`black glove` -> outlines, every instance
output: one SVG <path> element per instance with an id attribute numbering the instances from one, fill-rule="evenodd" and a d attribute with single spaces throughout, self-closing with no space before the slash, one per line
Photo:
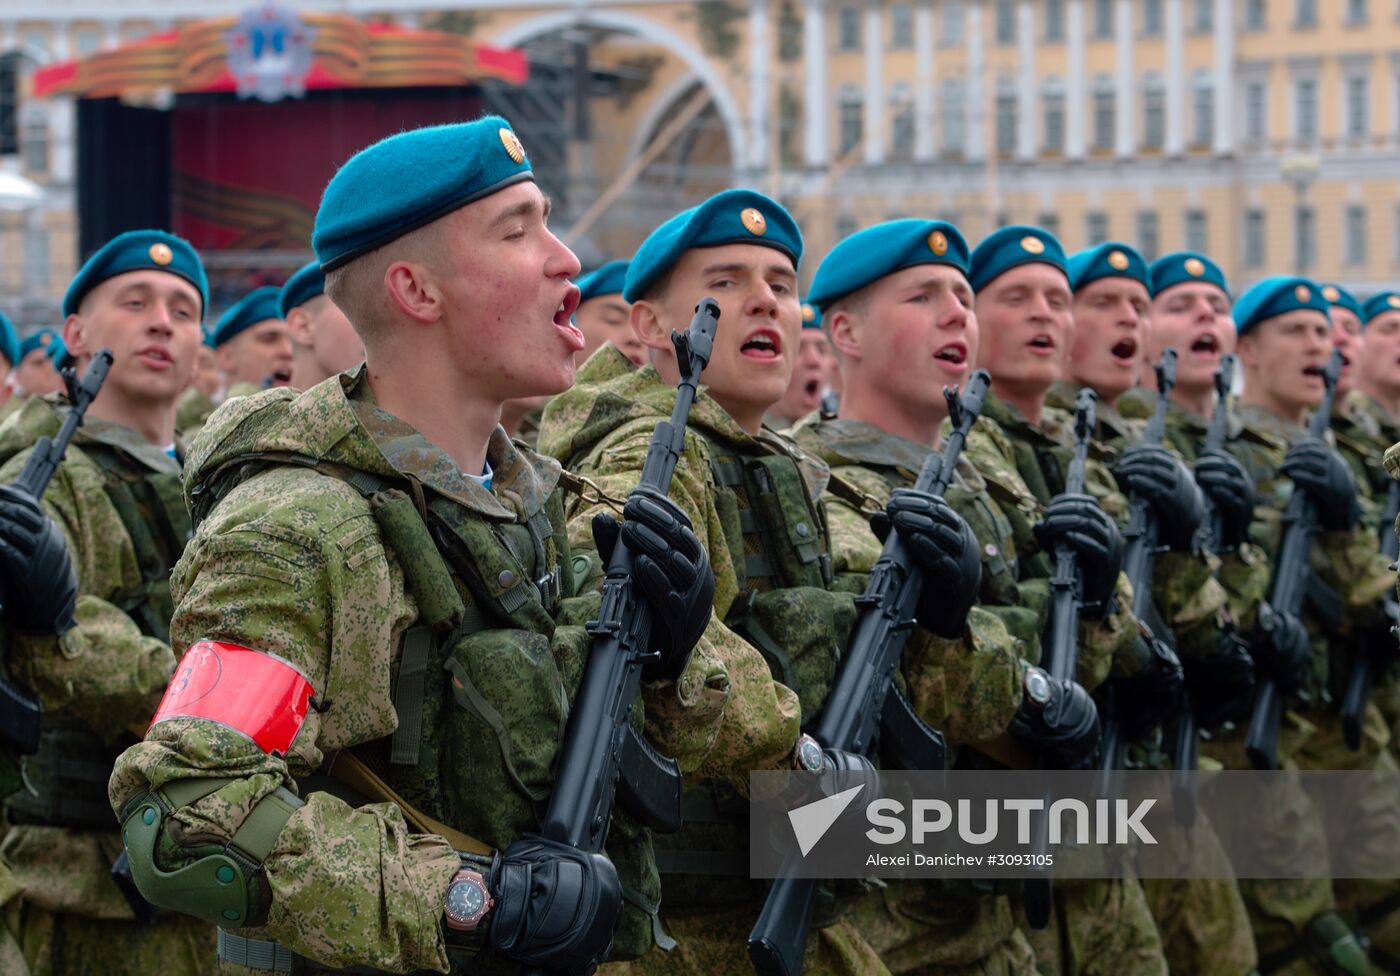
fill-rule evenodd
<path id="1" fill-rule="evenodd" d="M 1144 638 L 1138 646 L 1146 649 L 1146 655 L 1137 673 L 1131 676 L 1114 679 L 1117 710 L 1127 742 L 1137 740 L 1145 736 L 1176 710 L 1184 684 L 1182 664 L 1175 652 L 1161 640 Z"/>
<path id="2" fill-rule="evenodd" d="M 1339 455 L 1318 439 L 1310 437 L 1295 444 L 1288 452 L 1280 470 L 1312 498 L 1317 507 L 1319 523 L 1326 530 L 1349 530 L 1356 526 L 1361 515 L 1355 482 L 1349 467 Z"/>
<path id="3" fill-rule="evenodd" d="M 1195 465 L 1195 478 L 1202 491 L 1210 498 L 1220 516 L 1223 537 L 1216 541 L 1219 546 L 1226 549 L 1235 548 L 1247 540 L 1249 527 L 1254 517 L 1255 493 L 1252 481 L 1239 461 L 1224 451 L 1213 450 L 1201 453 Z"/>
<path id="4" fill-rule="evenodd" d="M 1284 693 L 1296 692 L 1308 687 L 1313 675 L 1313 663 L 1311 642 L 1305 626 L 1295 615 L 1271 610 L 1267 617 L 1261 612 L 1261 628 L 1264 632 L 1254 646 L 1254 657 L 1263 677 L 1272 679 Z"/>
<path id="5" fill-rule="evenodd" d="M 1250 715 L 1256 687 L 1255 671 L 1256 667 L 1247 642 L 1231 627 L 1221 629 L 1216 653 L 1184 663 L 1186 686 L 1191 696 L 1199 727 L 1209 730 L 1228 722 L 1242 722 Z"/>
<path id="6" fill-rule="evenodd" d="M 962 635 L 969 611 L 976 600 L 980 584 L 981 566 L 979 547 L 975 536 L 965 521 L 944 499 L 911 489 L 894 490 L 885 510 L 874 514 L 871 519 L 872 530 L 884 543 L 893 524 L 925 578 L 915 616 L 922 627 L 950 640 Z"/>
<path id="7" fill-rule="evenodd" d="M 0 486 L 0 578 L 3 582 L 4 618 L 14 629 L 35 634 L 62 634 L 73 626 L 77 583 L 62 530 L 28 493 L 12 485 Z"/>
<path id="8" fill-rule="evenodd" d="M 1117 526 L 1092 496 L 1085 494 L 1062 494 L 1053 499 L 1047 509 L 1043 520 L 1034 526 L 1035 537 L 1044 549 L 1052 553 L 1059 544 L 1067 545 L 1077 553 L 1083 588 L 1082 616 L 1087 619 L 1102 619 L 1109 611 L 1123 556 L 1123 541 Z"/>
<path id="9" fill-rule="evenodd" d="M 525 964 L 573 974 L 589 974 L 608 953 L 622 907 L 622 889 L 614 867 L 604 854 L 582 852 L 538 836 L 528 835 L 509 846 L 494 864 L 490 885 L 496 903 L 490 914 L 488 944 L 504 955 Z"/>
<path id="10" fill-rule="evenodd" d="M 1026 676 L 1026 696 L 1010 724 L 1010 733 L 1039 755 L 1050 769 L 1087 769 L 1093 767 L 1100 740 L 1097 707 L 1085 689 L 1074 681 L 1054 678 L 1037 667 Z"/>
<path id="11" fill-rule="evenodd" d="M 645 681 L 674 680 L 680 676 L 711 615 L 715 583 L 708 557 L 684 512 L 667 497 L 645 486 L 630 495 L 624 507 L 621 526 L 612 516 L 600 513 L 592 519 L 593 538 L 605 566 L 610 563 L 619 534 L 634 556 L 633 579 L 637 594 L 652 607 L 651 651 L 657 655 L 644 665 L 643 677 Z"/>
<path id="12" fill-rule="evenodd" d="M 1127 448 L 1114 471 L 1116 479 L 1125 491 L 1139 495 L 1149 502 L 1157 515 L 1160 541 L 1171 549 L 1180 552 L 1192 551 L 1195 534 L 1204 519 L 1204 506 L 1201 493 L 1188 468 L 1161 445 L 1137 444 Z"/>

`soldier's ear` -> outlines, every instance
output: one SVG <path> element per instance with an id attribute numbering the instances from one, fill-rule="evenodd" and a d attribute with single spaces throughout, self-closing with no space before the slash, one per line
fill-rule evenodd
<path id="1" fill-rule="evenodd" d="M 294 345 L 314 350 L 315 344 L 315 338 L 314 331 L 311 327 L 311 317 L 306 310 L 305 306 L 298 306 L 289 312 L 286 319 L 289 335 Z"/>
<path id="2" fill-rule="evenodd" d="M 849 359 L 859 361 L 862 357 L 862 330 L 860 320 L 844 308 L 833 311 L 828 325 L 831 343 L 843 360 Z"/>
<path id="3" fill-rule="evenodd" d="M 671 349 L 670 331 L 664 327 L 657 307 L 649 299 L 640 299 L 630 307 L 630 324 L 639 341 L 648 348 L 667 350 Z"/>
<path id="4" fill-rule="evenodd" d="M 418 262 L 400 260 L 392 263 L 385 269 L 383 284 L 388 293 L 391 307 L 415 321 L 428 324 L 440 321 L 444 311 L 443 296 L 429 269 Z"/>
<path id="5" fill-rule="evenodd" d="M 1258 337 L 1254 332 L 1250 332 L 1238 337 L 1235 352 L 1239 359 L 1242 366 L 1246 368 L 1251 368 L 1257 366 L 1259 361 Z"/>
<path id="6" fill-rule="evenodd" d="M 85 335 L 85 323 L 80 313 L 74 313 L 67 316 L 61 329 L 64 343 L 71 355 L 75 358 L 93 352 L 88 347 Z"/>

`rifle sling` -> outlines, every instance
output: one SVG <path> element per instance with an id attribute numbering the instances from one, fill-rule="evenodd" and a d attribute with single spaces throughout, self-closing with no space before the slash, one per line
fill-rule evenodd
<path id="1" fill-rule="evenodd" d="M 488 857 L 494 853 L 490 846 L 439 821 L 411 805 L 355 755 L 345 750 L 335 753 L 324 768 L 325 773 L 352 790 L 375 802 L 391 802 L 398 806 L 409 823 L 420 831 L 441 836 L 448 840 L 456 850 Z"/>

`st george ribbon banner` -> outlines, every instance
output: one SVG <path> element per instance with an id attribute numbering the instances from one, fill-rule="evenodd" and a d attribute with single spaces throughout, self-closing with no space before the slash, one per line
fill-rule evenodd
<path id="1" fill-rule="evenodd" d="M 1058 878 L 1391 878 L 1400 876 L 1400 850 L 1355 828 L 1364 811 L 1382 809 L 1400 818 L 1400 771 L 1204 771 L 1191 774 L 1199 814 L 1187 827 L 1174 815 L 1172 771 L 1119 771 L 1107 785 L 1094 771 L 1010 771 L 882 772 L 873 780 L 855 784 L 807 772 L 756 772 L 751 774 L 750 871 L 752 877 L 1015 879 L 1034 867 Z M 1035 845 L 1038 832 L 1050 841 Z"/>

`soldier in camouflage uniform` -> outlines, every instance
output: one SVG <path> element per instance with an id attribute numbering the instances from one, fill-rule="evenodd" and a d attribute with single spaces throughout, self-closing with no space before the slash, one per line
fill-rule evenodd
<path id="1" fill-rule="evenodd" d="M 1374 702 L 1367 707 L 1360 751 L 1353 752 L 1344 745 L 1337 707 L 1349 675 L 1354 645 L 1369 629 L 1383 627 L 1381 599 L 1394 583 L 1374 530 L 1362 524 L 1358 488 L 1349 466 L 1331 446 L 1306 437 L 1307 411 L 1319 402 L 1323 391 L 1320 369 L 1334 344 L 1327 301 L 1316 282 L 1281 275 L 1256 284 L 1235 304 L 1234 315 L 1246 384 L 1238 412 L 1245 426 L 1273 440 L 1273 445 L 1239 457 L 1254 481 L 1261 507 L 1251 531 L 1255 541 L 1273 550 L 1281 533 L 1281 514 L 1295 486 L 1315 498 L 1322 531 L 1316 536 L 1312 563 L 1321 581 L 1334 590 L 1341 608 L 1338 621 L 1326 626 L 1310 612 L 1302 622 L 1286 618 L 1282 623 L 1297 639 L 1271 642 L 1280 649 L 1273 667 L 1281 688 L 1297 694 L 1289 718 L 1312 733 L 1298 745 L 1292 757 L 1304 769 L 1394 769 L 1385 722 Z M 1394 956 L 1400 936 L 1395 883 L 1336 880 L 1333 885 L 1340 909 L 1358 911 L 1368 934 L 1382 951 Z M 1346 824 L 1331 825 L 1357 840 L 1343 851 L 1330 851 L 1334 863 L 1342 856 L 1365 857 L 1365 851 L 1400 844 L 1400 810 L 1358 806 Z"/>
<path id="2" fill-rule="evenodd" d="M 93 255 L 76 276 L 64 300 L 68 344 L 81 371 L 103 347 L 117 357 L 105 384 L 47 489 L 42 508 L 65 537 L 77 581 L 76 624 L 62 633 L 12 632 L 5 662 L 14 679 L 38 697 L 45 709 L 40 750 L 24 759 L 25 787 L 9 795 L 5 808 L 11 827 L 0 849 L 13 869 L 23 896 L 8 906 L 31 969 L 36 973 L 211 972 L 213 939 L 193 920 L 167 915 L 148 925 L 140 922 L 108 874 L 121 846 L 104 790 L 114 759 L 155 706 L 175 665 L 167 633 L 170 610 L 168 574 L 188 538 L 189 522 L 181 496 L 174 436 L 175 403 L 193 370 L 206 291 L 203 268 L 187 242 L 161 231 L 139 231 L 121 235 Z M 68 408 L 65 400 L 32 397 L 0 433 L 0 484 L 16 480 L 38 438 L 56 435 Z"/>
<path id="3" fill-rule="evenodd" d="M 1131 592 L 1120 570 L 1123 543 L 1115 521 L 1126 520 L 1127 504 L 1105 462 L 1111 457 L 1096 443 L 1091 450 L 1084 496 L 1061 493 L 1073 442 L 1072 417 L 1044 403 L 1051 385 L 1063 378 L 1072 334 L 1072 300 L 1063 250 L 1053 235 L 1035 227 L 1006 227 L 986 238 L 973 253 L 969 279 L 976 290 L 982 342 L 978 363 L 993 373 L 993 396 L 988 396 L 983 415 L 996 423 L 974 429 L 972 457 L 980 471 L 993 472 L 1006 465 L 1017 472 L 1045 514 L 1034 533 L 1042 551 L 1049 554 L 1058 538 L 1077 548 L 1085 594 L 1083 617 L 1103 628 L 1099 640 L 1079 643 L 1079 681 L 1092 692 L 1112 677 L 1121 710 L 1146 729 L 1157 725 L 1174 701 L 1180 681 L 1179 665 L 1141 652 L 1140 630 L 1131 613 Z M 1042 973 L 1167 972 L 1160 937 L 1147 906 L 1140 881 L 1129 879 L 1056 883 L 1054 914 L 1047 930 L 1027 930 Z M 1160 565 L 1165 579 L 1167 558 L 1181 553 L 1166 553 Z"/>
<path id="4" fill-rule="evenodd" d="M 0 422 L 20 407 L 22 400 L 14 395 L 15 391 L 11 374 L 19 358 L 20 345 L 17 333 L 9 318 L 0 313 L 0 375 L 4 376 L 0 383 Z"/>
<path id="5" fill-rule="evenodd" d="M 843 398 L 839 417 L 805 419 L 792 430 L 797 444 L 830 464 L 833 476 L 858 487 L 874 504 L 862 507 L 853 499 L 832 494 L 827 502 L 836 569 L 867 572 L 879 557 L 880 541 L 869 532 L 867 509 L 883 507 L 894 493 L 909 490 L 930 451 L 936 450 L 947 409 L 942 386 L 966 382 L 977 354 L 978 327 L 966 274 L 968 249 L 959 231 L 948 223 L 910 219 L 872 226 L 839 243 L 818 268 L 809 298 L 819 308 L 841 362 Z M 1050 680 L 1056 704 L 1044 713 L 1022 705 L 1026 659 L 1039 659 L 1040 614 L 1021 600 L 1016 537 L 1002 507 L 1035 508 L 1020 479 L 992 487 L 964 457 L 945 498 L 973 528 L 981 545 L 982 571 L 979 605 L 969 614 L 967 631 L 954 640 L 922 632 L 913 635 L 903 655 L 903 674 L 922 718 L 944 731 L 957 766 L 977 768 L 989 763 L 1074 765 L 1090 758 L 1098 739 L 1096 713 L 1086 693 L 1075 683 Z M 899 880 L 867 897 L 856 912 L 857 924 L 893 972 L 929 974 L 1035 974 L 1034 956 L 1026 937 L 1015 925 L 1010 896 L 1019 884 L 987 885 L 958 881 Z"/>
<path id="6" fill-rule="evenodd" d="M 1120 473 L 1129 459 L 1157 449 L 1133 445 L 1142 437 L 1143 423 L 1125 418 L 1116 408 L 1121 398 L 1137 384 L 1144 367 L 1150 279 L 1147 264 L 1135 249 L 1117 241 L 1079 252 L 1069 259 L 1075 327 L 1069 367 L 1072 380 L 1053 387 L 1048 402 L 1069 408 L 1080 386 L 1089 386 L 1099 395 L 1097 438 L 1124 458 Z M 1172 973 L 1243 976 L 1255 969 L 1257 958 L 1246 908 L 1214 829 L 1200 811 L 1191 823 L 1189 846 L 1195 857 L 1226 875 L 1222 880 L 1199 878 L 1184 880 L 1146 879 L 1143 883 Z M 1196 553 L 1194 572 L 1167 577 L 1185 562 L 1179 554 L 1166 554 L 1155 578 L 1164 619 L 1172 619 L 1174 644 L 1184 668 L 1213 674 L 1220 668 L 1221 628 L 1228 624 L 1224 590 L 1213 578 L 1217 561 Z M 1154 738 L 1134 748 L 1131 763 L 1167 769 L 1171 759 Z M 1172 506 L 1159 510 L 1159 518 L 1172 518 Z M 1191 474 L 1181 465 L 1179 476 L 1190 485 Z"/>
<path id="7" fill-rule="evenodd" d="M 355 366 L 364 360 L 364 347 L 345 314 L 324 292 L 325 279 L 318 262 L 313 260 L 293 274 L 282 287 L 278 299 L 278 310 L 286 325 L 293 352 L 290 387 L 305 390 L 330 377 Z"/>
<path id="8" fill-rule="evenodd" d="M 570 324 L 578 260 L 547 228 L 548 209 L 519 141 L 504 119 L 488 116 L 471 123 L 411 130 L 366 148 L 342 167 L 325 190 L 313 240 L 331 298 L 349 314 L 366 345 L 368 364 L 305 391 L 271 390 L 226 403 L 211 419 L 191 455 L 185 486 L 198 531 L 174 573 L 173 645 L 186 653 L 144 742 L 121 755 L 110 784 L 110 801 L 123 823 L 133 875 L 148 899 L 217 924 L 224 971 L 264 968 L 312 973 L 353 965 L 357 972 L 498 972 L 525 966 L 584 971 L 611 949 L 622 957 L 650 947 L 659 892 L 647 835 L 619 813 L 611 822 L 608 857 L 521 835 L 534 830 L 589 642 L 582 624 L 599 611 L 596 592 L 580 593 L 565 529 L 558 464 L 513 446 L 497 423 L 505 398 L 556 393 L 571 384 L 582 337 Z M 696 701 L 689 651 L 708 618 L 713 579 L 703 551 L 674 505 L 654 493 L 627 508 L 622 535 L 637 556 L 637 595 L 657 609 L 656 660 L 643 696 L 649 727 L 676 715 L 689 740 L 662 737 L 656 744 L 690 766 L 709 743 L 725 696 Z M 615 521 L 601 535 L 616 543 Z"/>
<path id="9" fill-rule="evenodd" d="M 637 366 L 644 366 L 647 359 L 645 349 L 630 326 L 630 305 L 622 296 L 628 264 L 626 260 L 614 260 L 606 263 L 579 279 L 577 283 L 580 290 L 580 302 L 574 321 L 585 338 L 586 344 L 577 357 L 580 365 L 602 346 L 609 343 L 615 346 Z"/>
<path id="10" fill-rule="evenodd" d="M 249 292 L 222 314 L 210 333 L 210 344 L 216 353 L 223 379 L 224 399 L 269 387 L 290 386 L 292 370 L 293 348 L 280 307 L 280 289 L 265 285 Z"/>
<path id="11" fill-rule="evenodd" d="M 707 634 L 730 671 L 730 703 L 711 756 L 687 783 L 686 826 L 677 836 L 656 839 L 663 876 L 663 916 L 679 946 L 668 956 L 656 952 L 630 967 L 640 972 L 739 972 L 748 970 L 745 941 L 758 915 L 766 887 L 748 878 L 744 790 L 749 770 L 791 766 L 800 722 L 819 710 L 855 617 L 853 594 L 863 590 L 863 575 L 834 575 L 827 547 L 826 513 L 819 500 L 831 479 L 824 464 L 762 427 L 762 416 L 787 388 L 801 329 L 796 287 L 802 236 L 779 204 L 756 192 L 731 189 L 673 218 L 650 235 L 630 263 L 624 297 L 632 303 L 632 323 L 653 361 L 635 372 L 623 355 L 605 347 L 587 361 L 575 389 L 552 402 L 546 412 L 540 445 L 615 495 L 642 469 L 650 427 L 667 412 L 676 371 L 668 336 L 688 322 L 698 299 L 712 294 L 722 307 L 713 357 L 704 375 L 708 393 L 695 403 L 672 491 L 712 554 L 716 575 L 715 615 Z M 938 554 L 925 589 L 943 598 L 919 612 L 925 628 L 959 635 L 974 597 L 978 567 L 975 539 L 952 510 L 935 502 L 925 527 L 909 528 L 901 515 L 894 524 L 921 552 Z M 807 972 L 881 972 L 880 960 L 848 921 L 832 921 L 846 899 L 819 908 L 805 956 Z M 584 534 L 596 502 L 571 507 L 574 535 Z M 695 694 L 715 694 L 712 677 Z"/>
<path id="12" fill-rule="evenodd" d="M 819 310 L 811 302 L 803 302 L 802 307 L 802 332 L 792 377 L 783 396 L 765 415 L 764 424 L 775 430 L 786 430 L 801 419 L 817 412 L 830 388 L 836 368 L 836 359 Z"/>

